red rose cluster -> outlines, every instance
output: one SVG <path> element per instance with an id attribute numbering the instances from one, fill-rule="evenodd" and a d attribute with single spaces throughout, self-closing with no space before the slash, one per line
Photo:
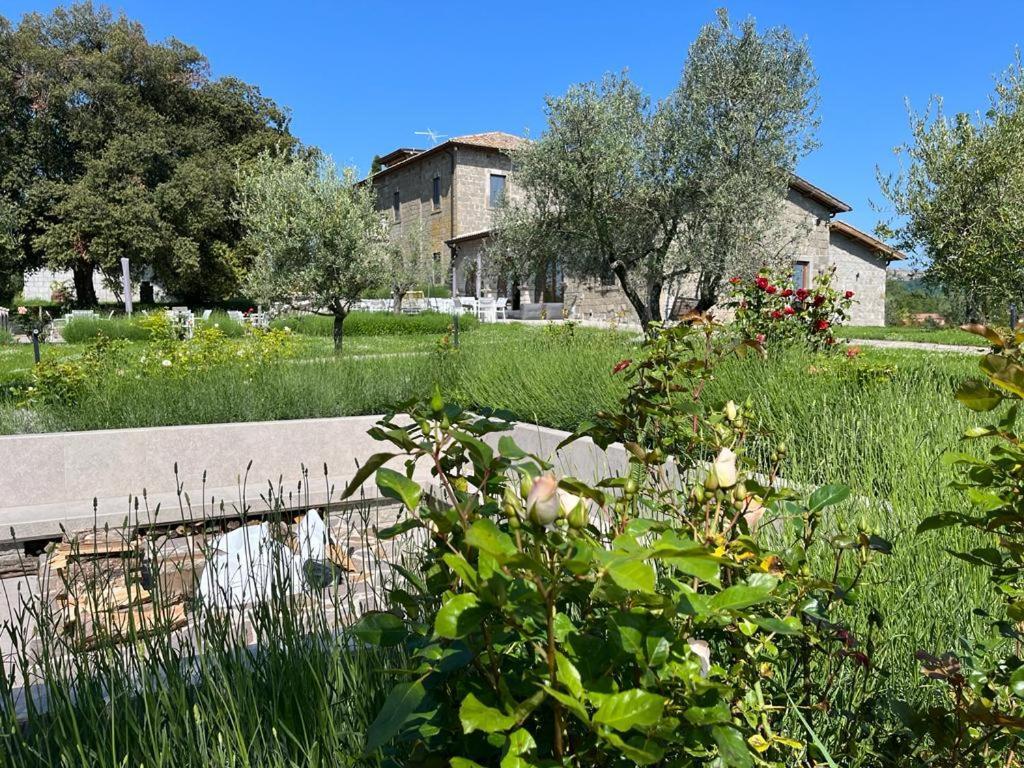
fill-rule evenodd
<path id="1" fill-rule="evenodd" d="M 792 275 L 764 270 L 748 281 L 737 275 L 727 280 L 731 288 L 730 299 L 725 305 L 735 311 L 735 323 L 745 337 L 774 345 L 780 342 L 801 341 L 818 350 L 833 348 L 836 343 L 833 329 L 846 321 L 854 295 L 853 291 L 839 292 L 832 287 L 833 269 L 819 273 L 810 289 L 786 287 L 786 283 L 792 281 Z"/>

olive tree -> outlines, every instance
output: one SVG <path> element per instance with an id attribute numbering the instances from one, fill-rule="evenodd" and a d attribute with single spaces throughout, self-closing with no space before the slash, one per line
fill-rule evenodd
<path id="1" fill-rule="evenodd" d="M 714 306 L 724 278 L 733 270 L 749 271 L 780 255 L 778 225 L 782 204 L 797 160 L 814 146 L 816 79 L 806 45 L 782 27 L 759 32 L 751 19 L 734 28 L 723 10 L 715 22 L 704 27 L 690 49 L 680 82 L 672 95 L 655 105 L 626 75 L 607 75 L 601 82 L 573 85 L 564 96 L 547 99 L 547 127 L 541 138 L 513 152 L 516 181 L 524 193 L 499 216 L 497 251 L 520 274 L 526 258 L 547 262 L 557 258 L 567 275 L 585 279 L 615 278 L 644 326 L 661 319 L 660 301 L 663 288 L 686 279 L 697 284 L 697 309 Z"/>
<path id="2" fill-rule="evenodd" d="M 363 291 L 380 285 L 388 264 L 389 241 L 384 221 L 375 208 L 371 187 L 357 184 L 354 169 L 338 172 L 332 163 L 316 156 L 297 157 L 265 152 L 239 172 L 239 195 L 236 208 L 245 232 L 244 241 L 253 259 L 246 283 L 253 297 L 266 301 L 309 302 L 313 311 L 334 317 L 333 336 L 336 353 L 341 351 L 344 319 Z"/>
<path id="3" fill-rule="evenodd" d="M 427 243 L 423 227 L 414 225 L 405 228 L 391 237 L 388 250 L 388 259 L 385 276 L 387 285 L 390 290 L 393 304 L 393 311 L 397 314 L 401 313 L 404 298 L 414 287 L 427 281 L 430 274 L 430 256 L 427 252 Z"/>
<path id="4" fill-rule="evenodd" d="M 896 174 L 879 174 L 879 182 L 901 223 L 897 226 L 884 225 L 879 229 L 905 249 L 917 249 L 928 261 L 925 279 L 963 302 L 969 319 L 992 318 L 1006 308 L 1007 303 L 1024 298 L 1024 218 L 1019 214 L 1024 205 L 1024 72 L 1019 59 L 997 82 L 988 110 L 982 115 L 957 114 L 951 117 L 944 114 L 941 100 L 935 99 L 924 114 L 910 113 L 911 141 L 896 149 L 904 167 Z"/>

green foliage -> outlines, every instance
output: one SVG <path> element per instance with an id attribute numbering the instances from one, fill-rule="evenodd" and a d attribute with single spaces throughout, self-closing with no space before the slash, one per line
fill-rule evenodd
<path id="1" fill-rule="evenodd" d="M 688 53 L 680 82 L 672 94 L 655 106 L 628 77 L 607 75 L 602 82 L 574 85 L 564 96 L 548 99 L 546 133 L 514 152 L 517 185 L 524 191 L 523 200 L 512 201 L 498 223 L 498 241 L 510 273 L 525 276 L 557 259 L 568 274 L 585 278 L 617 280 L 644 326 L 661 319 L 661 290 L 685 277 L 697 279 L 699 311 L 714 306 L 722 280 L 731 272 L 750 272 L 781 255 L 774 231 L 796 160 L 813 147 L 816 79 L 806 44 L 781 27 L 759 32 L 752 19 L 734 27 L 723 10 L 716 21 L 703 27 Z"/>
<path id="2" fill-rule="evenodd" d="M 850 308 L 854 301 L 854 292 L 849 290 L 841 293 L 832 287 L 835 267 L 816 274 L 811 289 L 792 289 L 792 273 L 762 269 L 754 279 L 747 281 L 740 277 L 731 278 L 732 289 L 726 306 L 735 312 L 734 325 L 742 337 L 775 347 L 781 344 L 799 342 L 816 351 L 827 350 L 836 344 L 835 332 L 848 318 Z"/>
<path id="3" fill-rule="evenodd" d="M 964 303 L 967 319 L 1000 321 L 1010 301 L 1021 302 L 1024 279 L 1024 260 L 1020 256 L 1024 235 L 1024 223 L 1018 213 L 1024 203 L 1024 116 L 1019 107 L 1024 94 L 1024 71 L 1018 58 L 998 82 L 986 110 L 973 116 L 962 112 L 949 119 L 936 99 L 924 115 L 910 114 L 911 142 L 896 149 L 904 169 L 899 173 L 878 179 L 902 223 L 894 229 L 885 225 L 883 234 L 895 236 L 904 248 L 920 248 L 929 259 L 926 276 Z"/>
<path id="4" fill-rule="evenodd" d="M 1003 332 L 989 326 L 963 326 L 986 340 L 993 350 L 979 362 L 984 378 L 966 381 L 957 389 L 956 398 L 970 410 L 981 413 L 992 412 L 1006 404 L 988 425 L 971 427 L 963 434 L 968 440 L 989 440 L 987 455 L 948 453 L 943 460 L 958 471 L 955 487 L 963 493 L 971 511 L 950 510 L 925 519 L 918 527 L 918 533 L 954 526 L 981 532 L 976 547 L 952 552 L 955 557 L 985 570 L 1000 604 L 998 611 L 982 611 L 989 632 L 967 640 L 961 653 L 919 653 L 924 675 L 947 685 L 950 706 L 928 712 L 938 747 L 952 764 L 970 766 L 1004 765 L 1005 756 L 1018 750 L 1024 730 L 1024 657 L 1021 653 L 1021 641 L 1024 630 L 1024 488 L 1021 483 L 1024 453 L 1015 430 L 1019 404 L 1024 398 L 1024 332 Z"/>
<path id="5" fill-rule="evenodd" d="M 167 290 L 187 300 L 225 294 L 236 288 L 241 264 L 236 249 L 241 234 L 228 204 L 234 195 L 236 166 L 272 146 L 291 147 L 287 115 L 255 87 L 230 77 L 211 81 L 208 62 L 196 49 L 175 40 L 152 44 L 139 24 L 88 3 L 56 8 L 50 15 L 27 14 L 14 30 L 5 21 L 0 29 L 0 136 L 0 187 L 6 196 L 0 200 L 0 233 L 6 210 L 13 222 L 17 250 L 5 249 L 0 235 L 0 266 L 13 259 L 22 268 L 41 264 L 74 270 L 77 301 L 87 306 L 97 303 L 91 280 L 95 269 L 117 285 L 121 256 L 130 255 L 137 278 L 148 265 Z"/>
<path id="6" fill-rule="evenodd" d="M 910 321 L 913 316 L 923 314 L 936 314 L 945 319 L 947 323 L 967 321 L 963 314 L 963 308 L 943 291 L 941 287 L 927 285 L 922 281 L 886 280 L 886 323 L 890 325 L 901 325 Z"/>
<path id="7" fill-rule="evenodd" d="M 266 152 L 240 170 L 236 211 L 246 231 L 245 243 L 254 260 L 246 282 L 253 296 L 264 302 L 308 302 L 334 316 L 333 334 L 336 350 L 341 349 L 344 318 L 363 291 L 386 282 L 391 246 L 384 220 L 376 210 L 372 185 L 357 185 L 355 171 L 347 168 L 339 175 L 332 164 L 318 157 L 302 157 Z"/>
<path id="8" fill-rule="evenodd" d="M 156 312 L 146 315 L 137 315 L 131 318 L 119 317 L 104 319 L 75 318 L 68 322 L 60 332 L 65 342 L 74 344 L 92 341 L 100 337 L 137 341 L 146 341 L 155 338 L 167 338 L 173 335 L 173 329 L 166 312 Z M 235 338 L 243 336 L 246 330 L 244 325 L 233 320 L 223 313 L 213 313 L 208 321 L 196 320 L 197 326 L 202 327 L 217 328 L 225 336 Z"/>
<path id="9" fill-rule="evenodd" d="M 446 314 L 431 312 L 425 312 L 412 315 L 399 315 L 383 312 L 351 312 L 345 317 L 344 330 L 350 336 L 392 336 L 415 335 L 437 335 L 447 333 L 452 325 L 452 317 Z M 333 319 L 328 316 L 306 315 L 287 315 L 274 320 L 271 327 L 289 329 L 296 333 L 312 336 L 329 337 L 333 335 Z M 461 316 L 460 321 L 460 332 L 470 332 L 479 326 L 478 320 L 472 316 Z"/>
<path id="10" fill-rule="evenodd" d="M 844 606 L 854 602 L 863 571 L 891 545 L 868 530 L 830 537 L 821 528 L 823 510 L 846 501 L 850 491 L 840 486 L 825 486 L 806 499 L 775 484 L 776 465 L 764 475 L 748 474 L 743 458 L 750 413 L 730 403 L 713 409 L 701 395 L 713 363 L 729 351 L 715 348 L 710 329 L 681 328 L 654 332 L 634 364 L 634 382 L 616 413 L 577 433 L 608 442 L 618 434 L 630 456 L 627 472 L 592 483 L 553 474 L 551 465 L 502 435 L 495 446 L 491 436 L 510 428 L 503 414 L 475 416 L 443 401 L 439 392 L 409 409 L 412 424 L 386 417 L 371 434 L 395 447 L 394 453 L 379 453 L 345 489 L 351 495 L 375 468 L 380 492 L 400 498 L 410 514 L 404 529 L 423 527 L 432 534 L 420 562 L 422 575 L 392 592 L 392 613 L 404 620 L 405 636 L 389 625 L 387 643 L 405 646 L 412 660 L 368 731 L 368 749 L 382 747 L 396 765 L 430 765 L 430 755 L 443 754 L 455 765 L 642 765 L 733 766 L 780 765 L 823 758 L 820 747 L 806 745 L 787 714 L 799 710 L 806 723 L 835 694 L 826 684 L 845 667 L 859 668 L 861 691 L 871 691 L 870 662 L 840 618 Z M 376 468 L 395 455 L 432 467 L 437 491 L 427 496 L 400 472 Z M 844 699 L 850 732 L 869 712 L 868 697 Z M 685 473 L 702 449 L 716 458 L 700 482 Z M 759 530 L 768 523 L 783 534 L 776 548 Z M 666 477 L 666 460 L 680 464 L 679 482 Z M 356 626 L 367 636 L 377 636 L 377 619 Z M 819 571 L 811 565 L 819 555 L 829 564 Z M 672 407 L 686 405 L 682 419 Z"/>
<path id="11" fill-rule="evenodd" d="M 31 369 L 30 383 L 21 394 L 24 406 L 78 407 L 85 399 L 109 397 L 115 380 L 139 381 L 153 378 L 174 381 L 176 386 L 188 386 L 187 380 L 214 369 L 229 369 L 237 376 L 246 376 L 272 362 L 287 358 L 295 352 L 292 334 L 280 329 L 255 330 L 240 339 L 231 339 L 217 327 L 198 327 L 190 340 L 177 339 L 165 314 L 154 314 L 138 320 L 134 327 L 148 333 L 150 341 L 141 348 L 127 345 L 126 339 L 112 339 L 101 334 L 80 355 L 45 359 Z"/>

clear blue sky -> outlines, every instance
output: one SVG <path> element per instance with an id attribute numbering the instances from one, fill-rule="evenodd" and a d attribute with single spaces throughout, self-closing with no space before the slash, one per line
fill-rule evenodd
<path id="1" fill-rule="evenodd" d="M 213 75 L 232 74 L 261 87 L 264 93 L 291 110 L 295 135 L 330 152 L 337 162 L 366 170 L 373 155 L 401 146 L 425 146 L 427 140 L 413 132 L 429 128 L 450 135 L 496 130 L 537 135 L 543 130 L 543 95 L 563 93 L 568 85 L 625 68 L 655 99 L 668 93 L 678 80 L 688 44 L 722 4 L 737 18 L 754 15 L 761 26 L 783 24 L 808 39 L 820 79 L 821 149 L 801 162 L 800 173 L 855 207 L 845 218 L 870 232 L 880 216 L 868 202 L 883 203 L 875 179 L 875 167 L 894 168 L 892 148 L 908 138 L 905 99 L 920 110 L 932 94 L 944 95 L 948 110 L 983 110 L 995 75 L 1009 65 L 1024 33 L 1024 3 L 1018 1 L 848 2 L 704 2 L 700 0 L 638 1 L 472 3 L 434 0 L 361 2 L 287 2 L 264 0 L 231 3 L 214 0 L 123 0 L 108 5 L 142 22 L 152 40 L 173 36 L 198 47 L 211 61 Z M 0 0 L 0 13 L 15 22 L 26 11 L 50 11 L 54 2 Z"/>

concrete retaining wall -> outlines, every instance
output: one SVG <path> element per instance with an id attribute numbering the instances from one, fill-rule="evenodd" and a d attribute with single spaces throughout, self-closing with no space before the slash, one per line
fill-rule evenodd
<path id="1" fill-rule="evenodd" d="M 216 514 L 222 500 L 229 515 L 241 510 L 242 483 L 251 460 L 244 500 L 256 511 L 267 509 L 259 495 L 267 493 L 268 481 L 292 494 L 297 507 L 303 500 L 297 492 L 304 465 L 308 471 L 309 503 L 320 504 L 336 499 L 361 462 L 389 447 L 366 435 L 379 416 L 337 418 L 129 429 L 5 436 L 0 436 L 0 544 L 61 535 L 61 525 L 71 532 L 103 524 L 117 526 L 129 520 L 143 524 Z M 624 466 L 625 458 L 621 447 L 603 452 L 586 439 L 568 446 L 556 457 L 561 472 L 589 480 Z M 519 423 L 513 434 L 523 449 L 548 457 L 568 433 Z M 191 500 L 191 509 L 179 509 L 178 481 Z M 136 513 L 131 499 L 144 493 L 149 505 Z M 425 482 L 430 479 L 428 466 L 416 469 L 416 478 Z M 334 492 L 330 495 L 324 475 L 325 463 Z M 372 478 L 366 486 L 368 495 L 377 495 Z"/>

